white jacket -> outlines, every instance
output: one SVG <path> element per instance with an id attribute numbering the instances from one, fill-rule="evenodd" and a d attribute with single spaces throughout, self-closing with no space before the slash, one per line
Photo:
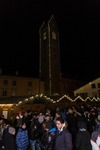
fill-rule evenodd
<path id="1" fill-rule="evenodd" d="M 92 150 L 100 150 L 100 135 L 98 135 L 96 141 L 96 142 L 91 139 Z"/>

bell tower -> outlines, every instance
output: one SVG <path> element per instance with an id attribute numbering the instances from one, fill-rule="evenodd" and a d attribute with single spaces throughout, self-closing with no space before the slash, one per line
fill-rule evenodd
<path id="1" fill-rule="evenodd" d="M 52 15 L 48 22 L 43 22 L 43 23 L 40 28 L 39 32 L 40 36 L 40 66 L 39 71 L 40 79 L 44 81 L 45 85 L 45 94 L 49 96 L 60 95 L 61 93 L 60 76 L 60 51 L 59 38 L 59 34 L 57 24 L 54 16 Z"/>

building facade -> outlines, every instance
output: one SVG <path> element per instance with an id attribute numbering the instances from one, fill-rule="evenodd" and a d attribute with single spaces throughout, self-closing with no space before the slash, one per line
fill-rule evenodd
<path id="1" fill-rule="evenodd" d="M 29 78 L 24 77 L 14 76 L 0 75 L 0 99 L 3 99 L 11 97 L 28 96 L 35 95 L 40 93 L 44 93 L 44 82 L 43 82 L 38 79 L 27 77 Z"/>
<path id="2" fill-rule="evenodd" d="M 59 38 L 59 34 L 57 24 L 53 14 L 47 23 L 43 23 L 41 27 L 40 28 L 39 32 L 40 36 L 40 66 L 39 71 L 40 79 L 44 81 L 45 85 L 45 94 L 49 96 L 52 96 L 58 94 L 60 95 L 61 94 L 60 75 L 60 51 Z"/>
<path id="3" fill-rule="evenodd" d="M 88 83 L 83 86 L 82 86 L 79 88 L 75 90 L 74 91 L 74 96 L 80 96 L 84 98 L 89 97 L 96 97 L 94 98 L 100 97 L 100 78 L 98 78 Z"/>

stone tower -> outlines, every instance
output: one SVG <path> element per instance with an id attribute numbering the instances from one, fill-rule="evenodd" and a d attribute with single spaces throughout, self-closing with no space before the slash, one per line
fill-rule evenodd
<path id="1" fill-rule="evenodd" d="M 45 94 L 49 96 L 53 96 L 57 94 L 57 95 L 59 94 L 60 96 L 61 92 L 60 77 L 60 51 L 59 38 L 59 34 L 57 24 L 55 19 L 53 15 L 52 15 L 50 19 L 46 23 L 44 22 L 41 26 L 39 31 L 40 37 L 40 66 L 39 70 L 40 80 L 43 80 L 45 84 Z"/>

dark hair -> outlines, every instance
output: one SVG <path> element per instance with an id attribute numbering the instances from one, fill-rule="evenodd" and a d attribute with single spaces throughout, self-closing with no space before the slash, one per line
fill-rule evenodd
<path id="1" fill-rule="evenodd" d="M 56 121 L 61 121 L 59 122 L 64 123 L 65 122 L 63 118 L 62 117 L 58 117 L 57 119 L 56 117 Z"/>
<path id="2" fill-rule="evenodd" d="M 61 116 L 62 114 L 60 111 L 56 111 L 56 115 L 57 114 Z"/>
<path id="3" fill-rule="evenodd" d="M 45 117 L 52 117 L 48 114 L 46 114 Z"/>

